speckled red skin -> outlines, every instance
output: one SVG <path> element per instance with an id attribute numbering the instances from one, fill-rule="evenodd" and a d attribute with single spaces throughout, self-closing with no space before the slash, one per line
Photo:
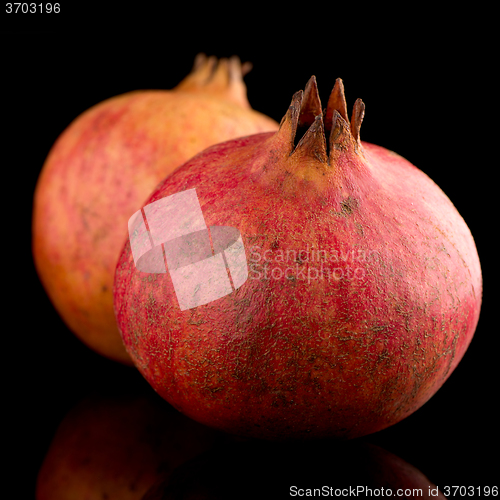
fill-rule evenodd
<path id="1" fill-rule="evenodd" d="M 482 284 L 479 260 L 471 232 L 449 199 L 428 176 L 399 155 L 376 145 L 347 139 L 342 146 L 331 142 L 329 163 L 320 160 L 323 145 L 292 148 L 290 110 L 278 133 L 261 134 L 216 145 L 191 159 L 160 185 L 147 203 L 195 187 L 207 225 L 236 226 L 243 236 L 249 267 L 249 279 L 236 291 L 213 302 L 181 312 L 169 274 L 150 274 L 136 271 L 128 242 L 122 252 L 115 275 L 115 310 L 123 340 L 135 364 L 158 393 L 185 414 L 202 423 L 236 434 L 269 439 L 324 437 L 352 438 L 372 433 L 399 422 L 423 405 L 441 386 L 457 366 L 472 339 L 480 311 Z M 344 269 L 331 278 L 308 280 L 308 266 L 320 268 L 321 262 L 275 260 L 280 250 L 325 250 L 328 256 L 338 256 L 338 262 L 324 263 L 324 267 Z M 269 258 L 268 280 L 256 263 L 257 255 Z"/>
<path id="2" fill-rule="evenodd" d="M 149 90 L 129 92 L 106 100 L 94 106 L 75 119 L 55 142 L 45 162 L 36 186 L 33 213 L 33 256 L 38 274 L 54 306 L 70 329 L 88 346 L 102 355 L 126 364 L 132 364 L 120 337 L 114 316 L 112 290 L 115 266 L 123 244 L 127 238 L 127 221 L 131 214 L 138 209 L 161 180 L 196 153 L 217 142 L 258 132 L 276 130 L 279 126 L 274 120 L 250 108 L 238 60 L 221 60 L 211 80 L 209 76 L 215 60 L 210 58 L 200 65 L 173 90 Z"/>

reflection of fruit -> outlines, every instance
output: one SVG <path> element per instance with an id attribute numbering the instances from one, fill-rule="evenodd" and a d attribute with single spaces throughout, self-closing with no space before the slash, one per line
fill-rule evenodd
<path id="1" fill-rule="evenodd" d="M 168 477 L 152 486 L 142 500 L 171 500 L 175 499 L 192 500 L 196 499 L 211 500 L 270 498 L 309 497 L 347 497 L 370 498 L 374 497 L 421 498 L 445 498 L 428 478 L 414 467 L 390 452 L 371 444 L 351 442 L 340 444 L 324 442 L 274 447 L 268 443 L 240 443 L 218 449 L 212 449 L 180 466 Z"/>
<path id="2" fill-rule="evenodd" d="M 423 405 L 453 372 L 470 343 L 478 320 L 482 289 L 480 265 L 474 241 L 464 221 L 445 194 L 425 174 L 397 154 L 358 139 L 364 105 L 357 100 L 349 126 L 341 81 L 337 81 L 323 117 L 314 77 L 303 92 L 297 92 L 278 132 L 260 134 L 215 145 L 183 165 L 158 187 L 147 203 L 195 187 L 207 226 L 218 225 L 238 228 L 243 238 L 249 267 L 249 278 L 238 290 L 217 300 L 181 312 L 169 274 L 146 274 L 136 270 L 127 241 L 118 263 L 115 280 L 115 310 L 125 344 L 136 365 L 158 393 L 191 418 L 234 434 L 274 439 L 321 437 L 356 437 L 378 431 L 400 421 Z"/>
<path id="3" fill-rule="evenodd" d="M 60 425 L 52 442 L 40 470 L 37 483 L 37 500 L 91 500 L 114 499 L 125 500 L 140 499 L 143 494 L 163 474 L 209 448 L 215 440 L 214 432 L 186 418 L 159 398 L 140 396 L 113 398 L 91 397 L 81 402 L 69 412 Z"/>
<path id="4" fill-rule="evenodd" d="M 114 271 L 120 249 L 127 236 L 127 221 L 162 178 L 192 156 L 208 146 L 224 140 L 264 131 L 276 130 L 278 126 L 273 120 L 251 109 L 247 99 L 239 58 L 221 59 L 215 70 L 215 58 L 197 58 L 194 71 L 172 91 L 136 91 L 117 96 L 100 103 L 83 113 L 61 134 L 47 157 L 35 191 L 33 219 L 33 254 L 39 276 L 50 298 L 63 319 L 82 341 L 102 355 L 131 364 L 118 332 L 112 306 L 112 287 Z"/>

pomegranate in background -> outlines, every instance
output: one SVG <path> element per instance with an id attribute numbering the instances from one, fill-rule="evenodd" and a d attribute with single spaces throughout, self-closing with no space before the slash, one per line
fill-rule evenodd
<path id="1" fill-rule="evenodd" d="M 215 250 L 202 260 L 199 248 L 179 245 L 175 260 L 213 262 L 224 253 L 225 273 L 193 275 L 201 282 L 191 291 L 194 299 L 201 291 L 215 289 L 231 278 L 230 293 L 192 307 L 181 308 L 179 296 L 187 294 L 192 283 L 186 278 L 184 290 L 173 284 L 183 269 L 172 265 L 167 272 L 147 273 L 136 268 L 130 242 L 126 242 L 116 270 L 114 296 L 118 323 L 126 348 L 142 374 L 162 397 L 188 416 L 204 424 L 238 435 L 268 439 L 353 438 L 373 433 L 399 422 L 423 405 L 441 387 L 462 358 L 473 337 L 480 311 L 482 288 L 480 263 L 470 230 L 449 199 L 427 175 L 394 152 L 359 140 L 365 105 L 358 98 L 349 122 L 342 81 L 336 82 L 323 115 L 314 76 L 304 90 L 296 93 L 277 133 L 263 133 L 218 144 L 191 159 L 158 186 L 144 208 L 148 220 L 170 227 L 180 221 L 163 218 L 162 205 L 167 197 L 194 189 Z M 214 226 L 231 226 L 242 236 L 237 253 L 214 247 L 219 233 Z M 235 254 L 246 256 L 244 267 L 234 268 Z M 162 244 L 169 267 L 168 245 Z"/>
<path id="2" fill-rule="evenodd" d="M 188 159 L 210 145 L 232 138 L 277 129 L 278 124 L 266 116 L 251 109 L 246 96 L 246 88 L 241 77 L 249 66 L 242 67 L 238 58 L 216 60 L 201 55 L 196 58 L 194 70 L 173 90 L 144 90 L 131 92 L 108 99 L 90 108 L 69 125 L 52 147 L 41 172 L 34 195 L 32 242 L 34 260 L 39 277 L 54 306 L 70 329 L 85 343 L 100 354 L 127 364 L 132 364 L 119 335 L 113 311 L 112 287 L 114 272 L 120 250 L 127 237 L 126 225 L 131 213 L 138 209 L 159 181 Z"/>

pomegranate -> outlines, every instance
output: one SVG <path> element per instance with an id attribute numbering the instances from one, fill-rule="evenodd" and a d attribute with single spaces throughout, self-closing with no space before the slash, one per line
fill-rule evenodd
<path id="1" fill-rule="evenodd" d="M 241 77 L 249 66 L 242 65 L 237 57 L 218 60 L 199 55 L 192 72 L 175 88 L 169 91 L 155 90 L 130 92 L 105 100 L 80 115 L 59 137 L 49 153 L 39 177 L 34 196 L 32 243 L 34 260 L 38 274 L 54 306 L 71 330 L 85 343 L 100 354 L 128 364 L 132 363 L 123 345 L 117 328 L 113 310 L 112 290 L 114 271 L 121 248 L 127 236 L 126 222 L 131 213 L 138 209 L 161 179 L 192 156 L 208 146 L 228 139 L 264 131 L 277 130 L 278 126 L 272 119 L 251 109 L 246 96 L 246 87 Z"/>
<path id="2" fill-rule="evenodd" d="M 92 395 L 79 402 L 65 417 L 59 426 L 44 459 L 37 478 L 36 500 L 72 500 L 103 499 L 139 500 L 154 483 L 177 466 L 210 448 L 219 438 L 214 431 L 183 416 L 155 394 L 128 394 L 124 395 Z"/>
<path id="3" fill-rule="evenodd" d="M 127 350 L 143 375 L 161 396 L 192 419 L 236 435 L 278 440 L 327 437 L 349 439 L 373 433 L 401 421 L 431 398 L 454 370 L 471 342 L 479 316 L 483 284 L 474 238 L 450 200 L 426 174 L 394 152 L 359 139 L 365 106 L 358 98 L 349 121 L 342 81 L 337 79 L 323 114 L 314 76 L 304 90 L 295 94 L 278 132 L 257 134 L 212 146 L 183 165 L 159 185 L 141 211 L 130 219 L 130 240 L 124 245 L 116 271 L 114 289 L 116 319 Z M 172 228 L 188 229 L 194 220 L 197 231 L 173 240 L 159 234 Z M 138 247 L 141 234 L 155 242 L 156 261 Z M 189 200 L 179 208 L 191 207 L 191 220 L 172 208 L 172 200 Z M 223 263 L 223 274 L 207 266 L 216 260 Z M 221 239 L 221 226 L 234 234 Z M 141 233 L 140 215 L 149 226 Z M 170 204 L 174 216 L 169 217 L 164 208 Z"/>

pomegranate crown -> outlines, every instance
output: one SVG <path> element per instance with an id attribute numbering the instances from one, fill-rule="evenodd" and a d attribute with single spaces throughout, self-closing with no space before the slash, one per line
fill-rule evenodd
<path id="1" fill-rule="evenodd" d="M 236 56 L 218 59 L 214 56 L 207 57 L 203 52 L 196 55 L 192 71 L 173 89 L 177 91 L 200 93 L 215 96 L 234 103 L 246 108 L 251 108 L 247 98 L 247 88 L 242 78 L 252 69 L 252 64 L 248 62 L 242 63 L 240 59 Z"/>
<path id="2" fill-rule="evenodd" d="M 362 156 L 362 147 L 360 139 L 360 129 L 366 107 L 359 97 L 355 102 L 350 123 L 348 117 L 347 108 L 342 80 L 338 78 L 330 95 L 326 109 L 322 109 L 317 87 L 316 77 L 313 75 L 309 80 L 304 91 L 300 90 L 294 94 L 288 110 L 281 122 L 278 134 L 285 134 L 290 141 L 290 155 L 312 155 L 321 162 L 331 164 L 335 162 L 339 155 L 350 149 Z M 328 137 L 328 145 L 325 138 Z"/>

